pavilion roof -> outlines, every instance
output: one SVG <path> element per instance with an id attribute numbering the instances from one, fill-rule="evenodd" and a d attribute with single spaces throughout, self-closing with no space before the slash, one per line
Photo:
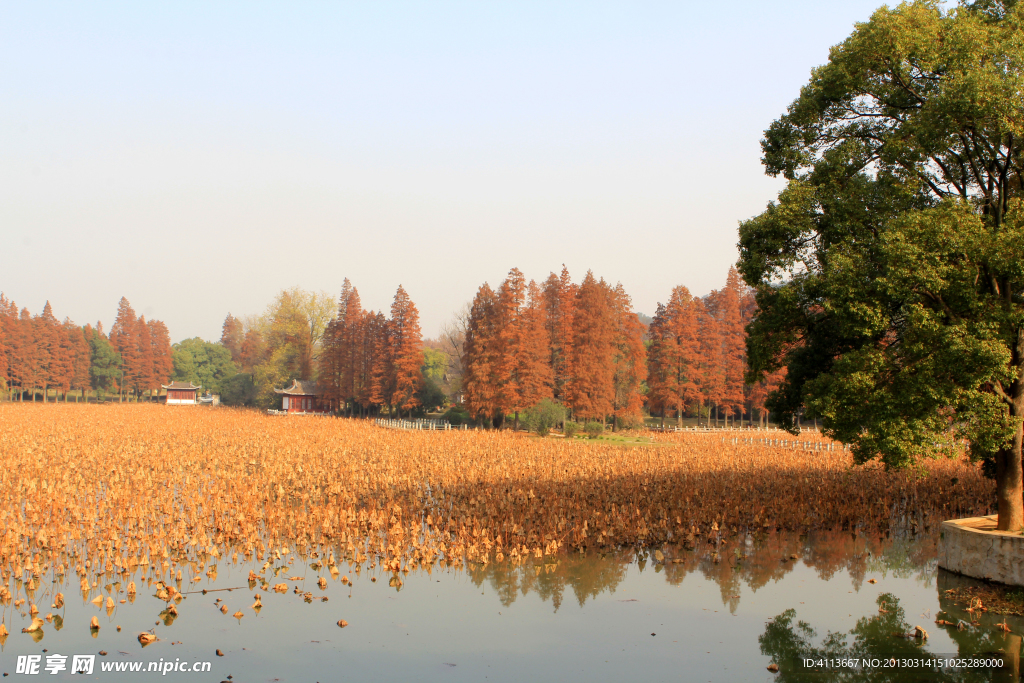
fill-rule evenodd
<path id="1" fill-rule="evenodd" d="M 274 389 L 275 393 L 289 395 L 316 396 L 322 394 L 323 392 L 316 382 L 311 380 L 292 380 L 292 385 L 284 389 Z"/>
<path id="2" fill-rule="evenodd" d="M 194 385 L 190 382 L 173 381 L 168 385 L 161 385 L 162 388 L 170 390 L 197 390 L 201 388 L 201 385 Z"/>

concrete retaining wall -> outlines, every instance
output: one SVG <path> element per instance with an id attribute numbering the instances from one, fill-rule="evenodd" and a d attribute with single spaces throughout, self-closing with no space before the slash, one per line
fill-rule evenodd
<path id="1" fill-rule="evenodd" d="M 1010 585 L 1024 586 L 1024 536 L 1020 533 L 1008 533 L 995 530 L 996 516 L 988 516 L 945 521 L 941 524 L 938 548 L 938 565 L 946 570 L 974 578 L 987 580 Z"/>

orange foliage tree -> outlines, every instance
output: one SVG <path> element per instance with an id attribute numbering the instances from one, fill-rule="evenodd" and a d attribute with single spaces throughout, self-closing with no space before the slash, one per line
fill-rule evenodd
<path id="1" fill-rule="evenodd" d="M 121 356 L 122 362 L 122 379 L 119 383 L 119 401 L 124 401 L 126 388 L 135 384 L 139 371 L 140 356 L 137 329 L 137 318 L 134 311 L 126 298 L 122 297 L 119 303 L 115 321 L 110 331 L 109 336 L 110 343 Z"/>
<path id="2" fill-rule="evenodd" d="M 536 405 L 540 400 L 553 397 L 553 370 L 550 364 L 549 338 L 545 328 L 544 301 L 542 290 L 536 282 L 531 280 L 527 288 L 527 305 L 522 308 L 516 322 L 519 354 L 516 360 L 515 380 L 517 384 L 521 408 L 526 408 Z M 516 415 L 516 426 L 518 429 L 518 409 Z"/>
<path id="3" fill-rule="evenodd" d="M 166 327 L 161 321 L 146 321 L 144 317 L 137 317 L 128 300 L 123 296 L 119 303 L 115 320 L 109 335 L 109 340 L 114 349 L 121 355 L 123 376 L 119 390 L 119 401 L 129 397 L 128 391 L 132 389 L 134 399 L 139 400 L 145 391 L 149 391 L 151 400 L 157 396 L 159 385 L 168 381 L 172 371 L 172 351 Z"/>
<path id="4" fill-rule="evenodd" d="M 552 374 L 549 363 L 547 337 L 545 330 L 540 288 L 533 280 L 527 285 L 521 271 L 514 267 L 498 290 L 492 311 L 490 343 L 491 373 L 489 379 L 492 384 L 491 392 L 494 397 L 493 413 L 500 423 L 502 417 L 509 412 L 514 413 L 514 429 L 518 429 L 520 413 L 544 398 L 551 397 Z"/>
<path id="5" fill-rule="evenodd" d="M 545 328 L 548 334 L 550 351 L 550 363 L 553 379 L 553 395 L 564 402 L 565 390 L 570 378 L 573 336 L 573 323 L 576 299 L 576 285 L 572 282 L 567 268 L 563 265 L 560 277 L 551 272 L 543 287 L 542 298 L 545 317 Z"/>
<path id="6" fill-rule="evenodd" d="M 708 298 L 708 313 L 716 320 L 719 335 L 717 341 L 718 351 L 715 356 L 721 366 L 715 368 L 720 390 L 716 404 L 724 414 L 726 427 L 730 418 L 742 417 L 744 411 L 744 376 L 746 367 L 744 323 L 741 310 L 744 287 L 735 267 L 730 267 L 727 277 L 726 286 L 721 290 L 713 292 Z"/>
<path id="7" fill-rule="evenodd" d="M 465 362 L 463 383 L 464 399 L 468 412 L 476 419 L 491 419 L 500 420 L 497 414 L 498 410 L 496 383 L 494 378 L 497 359 L 494 358 L 496 331 L 494 308 L 496 303 L 496 296 L 488 284 L 484 283 L 478 290 L 471 307 L 464 344 L 464 356 Z"/>
<path id="8" fill-rule="evenodd" d="M 10 391 L 9 372 L 8 349 L 8 339 L 12 332 L 6 311 L 8 303 L 4 295 L 0 292 L 0 389 L 6 391 Z"/>
<path id="9" fill-rule="evenodd" d="M 666 412 L 673 409 L 680 424 L 687 407 L 700 400 L 703 376 L 701 358 L 700 320 L 702 309 L 699 300 L 693 298 L 686 287 L 678 286 L 673 289 L 667 305 L 659 304 L 650 328 L 649 373 L 648 378 L 649 392 L 648 396 L 651 410 L 660 412 L 663 426 Z"/>
<path id="10" fill-rule="evenodd" d="M 614 410 L 614 360 L 616 339 L 616 328 L 611 289 L 603 279 L 597 280 L 589 270 L 576 294 L 569 381 L 566 388 L 566 404 L 577 419 L 604 421 Z"/>
<path id="11" fill-rule="evenodd" d="M 85 396 L 92 382 L 92 352 L 89 341 L 93 335 L 92 326 L 80 327 L 67 318 L 59 322 L 48 301 L 40 315 L 33 317 L 27 309 L 18 310 L 17 306 L 0 293 L 0 387 L 22 399 L 29 392 L 33 401 L 40 393 L 44 402 L 49 400 L 50 392 L 67 402 L 72 390 L 77 390 L 76 401 Z M 132 370 L 136 379 L 136 396 L 140 388 L 155 389 L 154 385 L 167 380 L 171 371 L 171 350 L 166 326 L 160 321 L 136 320 L 125 299 L 119 310 L 121 324 L 118 328 L 122 344 L 135 339 L 134 354 L 136 365 Z"/>
<path id="12" fill-rule="evenodd" d="M 632 311 L 631 300 L 620 283 L 613 292 L 613 301 L 616 325 L 616 346 L 614 358 L 614 398 L 613 402 L 614 416 L 614 430 L 621 425 L 633 426 L 642 424 L 642 412 L 643 398 L 641 392 L 642 385 L 648 375 L 646 348 L 644 342 L 644 327 L 636 313 Z"/>
<path id="13" fill-rule="evenodd" d="M 345 278 L 335 317 L 328 323 L 318 365 L 318 378 L 325 391 L 325 397 L 336 410 L 353 416 L 358 410 L 364 415 L 387 408 L 391 411 L 408 412 L 420 405 L 418 395 L 422 385 L 423 345 L 417 310 L 404 288 L 399 286 L 391 310 L 390 320 L 381 313 L 363 311 L 358 290 Z"/>
<path id="14" fill-rule="evenodd" d="M 422 385 L 421 367 L 423 360 L 423 346 L 417 308 L 401 285 L 398 286 L 391 308 L 390 328 L 392 355 L 393 391 L 389 403 L 400 411 L 408 411 L 420 405 L 417 393 Z"/>
<path id="15" fill-rule="evenodd" d="M 241 320 L 228 313 L 222 327 L 222 334 L 220 343 L 228 349 L 231 354 L 232 361 L 238 366 L 242 366 L 242 347 L 245 337 L 244 326 Z"/>
<path id="16" fill-rule="evenodd" d="M 617 428 L 621 423 L 636 424 L 642 420 L 643 383 L 647 376 L 644 328 L 621 284 L 614 289 L 590 273 L 579 286 L 573 284 L 564 265 L 560 276 L 552 273 L 541 286 L 533 280 L 526 284 L 522 272 L 514 267 L 496 292 L 486 283 L 480 287 L 470 307 L 463 349 L 463 385 L 466 408 L 475 419 L 489 419 L 495 428 L 501 426 L 506 415 L 512 413 L 517 430 L 520 412 L 547 398 L 554 398 L 570 408 L 577 418 L 605 421 L 611 415 Z"/>

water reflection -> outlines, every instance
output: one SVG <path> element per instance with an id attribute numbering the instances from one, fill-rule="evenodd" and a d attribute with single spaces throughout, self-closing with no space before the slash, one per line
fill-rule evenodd
<path id="1" fill-rule="evenodd" d="M 910 623 L 899 598 L 888 592 L 877 597 L 878 613 L 858 620 L 855 627 L 847 633 L 829 631 L 817 645 L 817 631 L 807 622 L 796 619 L 796 611 L 790 608 L 769 621 L 758 640 L 762 654 L 769 656 L 779 666 L 778 681 L 890 681 L 894 680 L 971 681 L 1019 681 L 1021 638 L 1018 634 L 1000 632 L 982 618 L 959 626 L 939 626 L 930 621 Z M 1004 662 L 1003 669 L 959 670 L 894 669 L 866 667 L 807 668 L 804 660 L 850 660 L 927 659 L 940 654 L 947 657 L 1000 656 Z M 928 647 L 926 638 L 914 636 L 919 626 L 927 630 L 944 628 L 958 649 L 956 653 L 937 653 Z M 941 607 L 955 625 L 966 614 L 954 605 L 940 600 Z"/>
<path id="2" fill-rule="evenodd" d="M 467 571 L 472 582 L 478 587 L 487 582 L 505 607 L 510 606 L 519 596 L 534 592 L 543 600 L 551 602 L 556 613 L 561 605 L 566 588 L 571 590 L 579 606 L 605 592 L 614 593 L 616 588 L 625 577 L 628 569 L 634 558 L 632 552 L 623 552 L 612 555 L 594 554 L 588 555 L 576 553 L 540 564 L 512 566 L 508 563 L 481 565 L 471 565 Z"/>
<path id="3" fill-rule="evenodd" d="M 936 574 L 935 541 L 929 538 L 902 538 L 888 539 L 845 533 L 788 534 L 781 533 L 755 537 L 751 535 L 703 540 L 688 548 L 685 544 L 668 544 L 656 550 L 644 551 L 625 550 L 609 553 L 592 552 L 545 558 L 533 564 L 491 563 L 486 565 L 470 564 L 466 570 L 472 582 L 478 587 L 488 584 L 506 608 L 519 597 L 532 593 L 551 603 L 557 613 L 567 588 L 580 606 L 603 593 L 614 593 L 634 563 L 641 572 L 652 570 L 663 575 L 666 582 L 675 586 L 681 585 L 687 576 L 696 572 L 719 587 L 723 604 L 734 614 L 739 606 L 741 589 L 745 587 L 753 592 L 780 581 L 801 564 L 812 569 L 820 579 L 827 581 L 845 571 L 855 591 L 860 589 L 869 575 L 879 578 L 913 579 L 930 587 Z"/>
<path id="4" fill-rule="evenodd" d="M 965 654 L 1004 649 L 1008 654 L 1019 652 L 1024 620 L 1010 620 L 1011 635 L 996 631 L 997 615 L 967 612 L 946 599 L 943 592 L 963 580 L 936 570 L 934 541 L 929 538 L 883 538 L 845 533 L 771 534 L 686 539 L 647 550 L 544 556 L 523 562 L 461 563 L 393 572 L 367 561 L 358 566 L 335 547 L 290 552 L 268 558 L 265 587 L 249 579 L 262 560 L 219 559 L 219 565 L 191 567 L 195 580 L 174 585 L 188 591 L 187 601 L 167 601 L 170 579 L 155 567 L 77 593 L 73 580 L 43 581 L 34 589 L 10 578 L 15 600 L 3 599 L 0 615 L 12 632 L 4 655 L 49 650 L 88 652 L 103 649 L 123 659 L 172 656 L 205 659 L 214 646 L 228 655 L 214 660 L 221 678 L 265 680 L 269 672 L 300 672 L 303 680 L 336 680 L 335 661 L 318 651 L 337 650 L 353 670 L 350 680 L 371 679 L 385 654 L 399 677 L 449 681 L 454 670 L 466 680 L 584 680 L 625 680 L 642 669 L 654 680 L 679 680 L 680 667 L 686 666 L 685 680 L 733 681 L 773 679 L 763 668 L 773 659 L 783 665 L 780 680 L 893 680 L 892 672 L 806 672 L 787 665 L 798 654 L 838 657 L 944 652 Z M 31 605 L 37 604 L 43 617 L 53 602 L 54 618 L 36 636 L 20 631 L 31 622 Z M 908 680 L 988 680 L 988 674 L 934 674 L 920 671 Z M 927 643 L 892 635 L 909 633 L 918 624 L 931 632 Z M 149 630 L 158 635 L 143 657 L 138 635 Z M 67 592 L 67 606 L 56 608 L 55 591 Z M 332 552 L 343 561 L 333 568 L 323 560 Z M 103 630 L 90 631 L 87 625 L 95 614 Z M 107 596 L 112 596 L 117 612 L 106 613 Z M 262 596 L 262 611 L 252 606 L 253 594 Z M 939 612 L 952 626 L 935 625 Z M 128 594 L 129 579 L 138 586 L 138 594 Z M 342 617 L 350 624 L 342 631 L 336 625 Z M 246 619 L 230 618 L 239 609 Z"/>

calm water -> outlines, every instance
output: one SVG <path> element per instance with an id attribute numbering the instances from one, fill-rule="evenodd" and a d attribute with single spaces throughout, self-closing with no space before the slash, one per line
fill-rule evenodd
<path id="1" fill-rule="evenodd" d="M 944 601 L 941 591 L 960 580 L 936 569 L 934 540 L 858 538 L 847 533 L 738 539 L 716 550 L 706 545 L 694 551 L 666 546 L 662 557 L 631 552 L 563 556 L 513 568 L 506 564 L 399 574 L 402 586 L 390 586 L 392 574 L 337 566 L 353 580 L 350 588 L 324 572 L 329 587 L 320 591 L 311 561 L 293 554 L 265 574 L 270 585 L 284 581 L 290 588 L 284 595 L 249 588 L 246 578 L 263 563 L 219 561 L 216 580 L 184 581 L 183 592 L 240 587 L 236 590 L 189 594 L 178 606 L 179 616 L 166 625 L 160 615 L 166 604 L 142 581 L 134 603 L 120 604 L 125 586 L 111 583 L 97 591 L 114 595 L 116 606 L 110 614 L 80 595 L 77 577 L 65 584 L 66 607 L 51 611 L 53 585 L 30 595 L 41 611 L 64 615 L 61 629 L 48 622 L 35 637 L 19 631 L 30 622 L 26 608 L 4 607 L 3 618 L 11 634 L 3 644 L 0 667 L 13 680 L 71 680 L 70 674 L 16 675 L 17 655 L 63 655 L 109 653 L 97 658 L 94 680 L 147 680 L 160 674 L 101 673 L 101 662 L 211 661 L 210 674 L 167 673 L 169 679 L 253 681 L 628 681 L 1018 680 L 1011 671 L 940 674 L 919 671 L 807 671 L 797 661 L 811 651 L 830 656 L 891 656 L 923 651 L 950 656 L 1005 650 L 1008 662 L 1020 651 L 1024 620 L 1009 617 L 1010 635 L 994 628 L 1002 618 L 984 614 L 977 625 L 958 630 L 934 624 L 939 609 L 953 622 L 972 617 Z M 925 643 L 892 635 L 922 625 L 931 635 Z M 160 639 L 143 648 L 135 637 L 150 628 Z M 254 594 L 261 593 L 263 606 L 257 615 L 250 607 Z M 94 638 L 87 624 L 94 614 L 102 626 Z M 312 603 L 290 590 L 296 586 L 314 595 Z M 15 598 L 25 597 L 25 587 L 10 583 Z M 765 668 L 775 660 L 782 668 L 776 675 Z M 335 624 L 340 618 L 350 622 L 344 630 Z M 887 613 L 879 614 L 879 597 Z"/>

